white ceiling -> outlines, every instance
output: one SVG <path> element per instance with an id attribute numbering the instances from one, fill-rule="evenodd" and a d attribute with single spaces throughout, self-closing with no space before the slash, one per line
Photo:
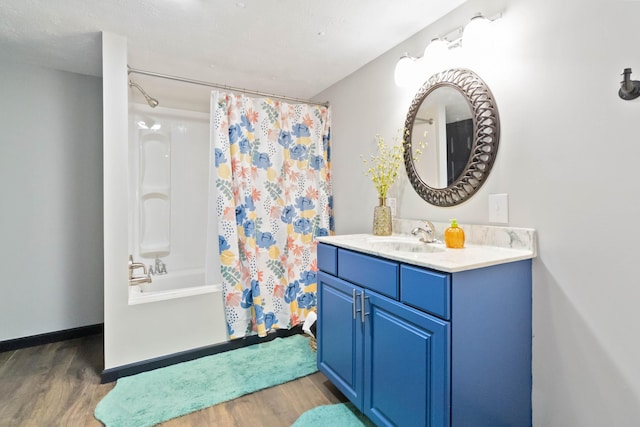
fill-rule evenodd
<path id="1" fill-rule="evenodd" d="M 97 76 L 101 75 L 100 31 L 106 31 L 125 36 L 128 42 L 128 62 L 131 67 L 271 93 L 301 98 L 310 98 L 343 78 L 460 5 L 466 0 L 135 0 L 1 0 L 0 5 L 0 60 L 24 62 L 56 69 Z"/>

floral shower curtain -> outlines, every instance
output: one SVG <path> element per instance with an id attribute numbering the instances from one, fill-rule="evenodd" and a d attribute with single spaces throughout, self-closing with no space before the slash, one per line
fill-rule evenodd
<path id="1" fill-rule="evenodd" d="M 330 168 L 330 112 L 328 107 L 303 104 L 289 104 L 266 98 L 252 98 L 242 95 L 214 92 L 211 101 L 211 145 L 216 171 L 214 175 L 216 191 L 215 208 L 218 220 L 219 248 L 228 332 L 231 339 L 256 334 L 263 337 L 271 329 L 290 328 L 302 322 L 316 305 L 317 265 L 315 237 L 332 234 L 333 226 Z"/>

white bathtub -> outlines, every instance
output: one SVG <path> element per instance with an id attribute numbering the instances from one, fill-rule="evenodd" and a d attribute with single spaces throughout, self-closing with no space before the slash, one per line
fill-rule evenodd
<path id="1" fill-rule="evenodd" d="M 165 275 L 158 275 L 152 276 L 152 282 L 129 287 L 129 305 L 133 305 L 185 297 L 205 294 L 222 291 L 222 284 L 217 284 L 205 285 L 205 274 L 204 269 L 194 269 L 170 272 Z"/>

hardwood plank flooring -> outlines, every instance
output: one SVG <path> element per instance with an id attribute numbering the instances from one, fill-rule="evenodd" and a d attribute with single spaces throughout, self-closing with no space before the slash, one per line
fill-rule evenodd
<path id="1" fill-rule="evenodd" d="M 101 334 L 82 338 L 0 353 L 0 427 L 103 426 L 92 414 L 98 402 L 114 387 L 115 383 L 100 384 L 100 373 L 103 367 L 103 339 Z M 304 412 L 316 406 L 343 402 L 347 399 L 319 372 L 309 376 L 263 390 L 162 423 L 162 427 L 219 426 L 239 427 L 252 426 L 288 427 Z"/>

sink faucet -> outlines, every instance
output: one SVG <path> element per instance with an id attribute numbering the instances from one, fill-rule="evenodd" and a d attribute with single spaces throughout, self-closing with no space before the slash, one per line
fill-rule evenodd
<path id="1" fill-rule="evenodd" d="M 415 227 L 410 233 L 415 236 L 419 236 L 419 241 L 426 243 L 432 243 L 436 241 L 435 234 L 435 227 L 428 219 L 425 223 L 425 228 Z"/>

